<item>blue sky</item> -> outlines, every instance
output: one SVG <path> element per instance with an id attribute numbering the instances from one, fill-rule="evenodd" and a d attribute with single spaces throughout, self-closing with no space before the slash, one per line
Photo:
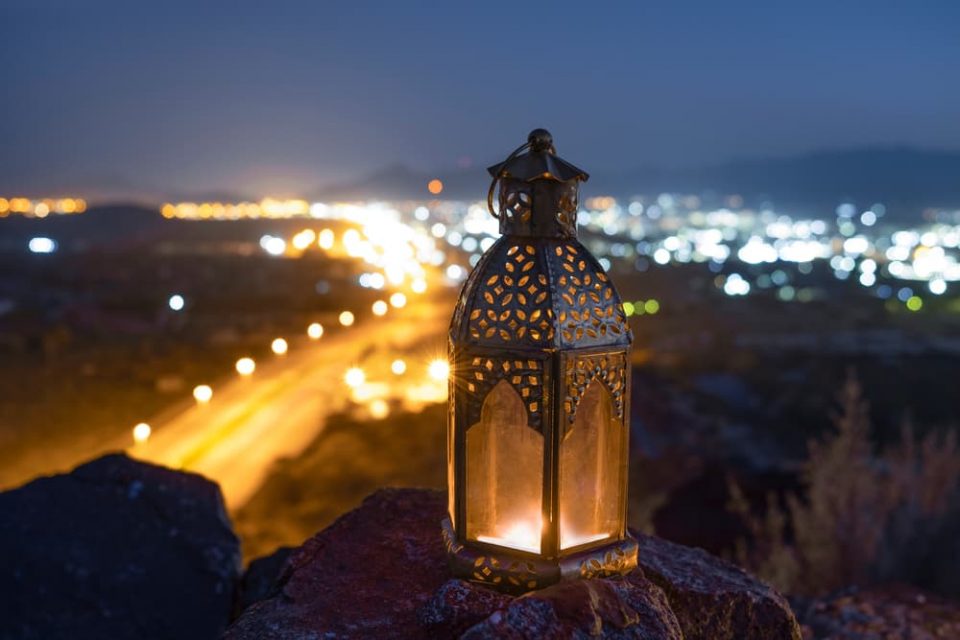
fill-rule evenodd
<path id="1" fill-rule="evenodd" d="M 814 150 L 886 145 L 960 149 L 960 2 L 681 2 L 659 3 L 379 2 L 161 3 L 0 0 L 0 80 L 5 88 L 0 115 L 0 192 L 45 192 L 97 185 L 120 185 L 181 192 L 218 190 L 293 194 L 399 162 L 430 171 L 495 161 L 522 141 L 528 129 L 541 125 L 553 130 L 561 154 L 596 171 L 653 164 L 694 165 L 741 157 L 788 155 Z"/>

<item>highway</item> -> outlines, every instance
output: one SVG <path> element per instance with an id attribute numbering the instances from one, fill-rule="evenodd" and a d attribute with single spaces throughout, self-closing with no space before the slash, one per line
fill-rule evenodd
<path id="1" fill-rule="evenodd" d="M 450 305 L 418 300 L 401 309 L 391 309 L 386 316 L 332 332 L 314 342 L 305 337 L 290 341 L 289 353 L 258 361 L 255 372 L 247 378 L 237 375 L 216 385 L 210 403 L 194 405 L 153 424 L 149 440 L 128 447 L 129 454 L 140 459 L 201 474 L 219 483 L 231 511 L 245 504 L 264 480 L 275 460 L 300 454 L 323 429 L 327 416 L 348 408 L 352 399 L 362 404 L 378 399 L 416 406 L 417 402 L 442 400 L 446 384 L 429 378 L 426 367 L 431 358 L 444 357 L 444 336 L 451 310 Z M 360 366 L 367 374 L 367 382 L 354 390 L 343 381 L 348 367 Z M 390 363 L 400 357 L 409 364 L 403 376 L 391 372 Z"/>

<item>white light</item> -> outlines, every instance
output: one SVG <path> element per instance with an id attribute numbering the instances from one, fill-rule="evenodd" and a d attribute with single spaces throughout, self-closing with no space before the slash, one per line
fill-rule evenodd
<path id="1" fill-rule="evenodd" d="M 316 323 L 316 322 L 309 325 L 307 329 L 307 334 L 310 339 L 316 340 L 322 337 L 323 333 L 323 327 L 320 323 Z"/>
<path id="2" fill-rule="evenodd" d="M 663 248 L 658 248 L 654 253 L 653 257 L 655 262 L 659 264 L 663 265 L 667 264 L 670 260 L 671 255 L 669 251 Z"/>
<path id="3" fill-rule="evenodd" d="M 175 294 L 170 297 L 168 301 L 168 305 L 171 310 L 175 311 L 179 311 L 183 309 L 185 305 L 185 299 L 180 294 Z"/>
<path id="4" fill-rule="evenodd" d="M 465 272 L 463 268 L 456 264 L 452 264 L 447 267 L 446 271 L 446 275 L 450 280 L 458 281 L 465 276 Z"/>
<path id="5" fill-rule="evenodd" d="M 869 247 L 869 243 L 866 237 L 860 236 L 855 236 L 845 240 L 843 244 L 844 251 L 847 253 L 857 255 L 864 253 Z"/>
<path id="6" fill-rule="evenodd" d="M 377 316 L 382 316 L 386 314 L 388 310 L 388 304 L 382 300 L 378 300 L 373 303 L 372 308 L 372 312 Z"/>
<path id="7" fill-rule="evenodd" d="M 381 399 L 376 399 L 371 402 L 369 406 L 370 413 L 373 418 L 379 420 L 385 418 L 389 415 L 389 406 L 385 400 Z"/>
<path id="8" fill-rule="evenodd" d="M 343 311 L 339 316 L 339 321 L 342 326 L 348 327 L 354 324 L 355 318 L 353 313 L 349 311 Z"/>
<path id="9" fill-rule="evenodd" d="M 378 272 L 370 273 L 367 281 L 367 285 L 371 288 L 379 290 L 383 288 L 386 284 L 386 279 L 383 274 Z"/>
<path id="10" fill-rule="evenodd" d="M 427 288 L 427 282 L 422 278 L 418 278 L 412 282 L 411 287 L 412 291 L 415 293 L 421 294 L 425 292 Z"/>
<path id="11" fill-rule="evenodd" d="M 40 254 L 49 254 L 55 252 L 57 248 L 57 243 L 53 239 L 45 237 L 34 237 L 29 240 L 28 246 L 29 252 Z"/>
<path id="12" fill-rule="evenodd" d="M 439 359 L 433 361 L 429 364 L 428 371 L 429 376 L 435 380 L 440 381 L 444 381 L 448 379 L 449 375 L 449 365 L 447 361 Z"/>
<path id="13" fill-rule="evenodd" d="M 416 208 L 414 212 L 414 216 L 417 220 L 422 221 L 426 221 L 429 217 L 429 210 L 425 207 L 421 206 Z"/>
<path id="14" fill-rule="evenodd" d="M 268 254 L 275 256 L 279 256 L 284 254 L 286 250 L 286 243 L 282 238 L 266 235 L 261 238 L 260 245 Z"/>
<path id="15" fill-rule="evenodd" d="M 935 295 L 941 295 L 946 292 L 947 288 L 946 282 L 941 279 L 935 279 L 930 281 L 928 287 L 931 293 Z"/>
<path id="16" fill-rule="evenodd" d="M 202 384 L 197 386 L 193 390 L 193 396 L 198 403 L 203 404 L 208 403 L 212 399 L 213 391 L 209 385 Z"/>
<path id="17" fill-rule="evenodd" d="M 867 226 L 872 226 L 877 222 L 877 217 L 875 213 L 871 210 L 867 210 L 861 214 L 861 223 Z"/>
<path id="18" fill-rule="evenodd" d="M 344 380 L 346 384 L 352 388 L 355 388 L 363 385 L 366 380 L 365 374 L 363 370 L 357 367 L 352 367 L 345 372 Z"/>
<path id="19" fill-rule="evenodd" d="M 283 355 L 287 353 L 288 349 L 288 344 L 286 340 L 282 338 L 277 338 L 272 341 L 271 345 L 271 349 L 274 354 L 279 355 Z"/>
<path id="20" fill-rule="evenodd" d="M 149 424 L 143 422 L 136 424 L 133 430 L 133 438 L 136 443 L 145 443 L 150 437 L 152 430 Z"/>
<path id="21" fill-rule="evenodd" d="M 868 287 L 874 285 L 876 281 L 876 275 L 872 272 L 865 272 L 860 275 L 859 281 L 861 285 Z"/>
<path id="22" fill-rule="evenodd" d="M 748 294 L 750 290 L 750 284 L 737 273 L 732 273 L 726 280 L 723 287 L 725 293 L 730 296 L 742 296 Z"/>
<path id="23" fill-rule="evenodd" d="M 407 301 L 406 296 L 400 292 L 396 292 L 390 296 L 390 304 L 397 308 L 401 308 L 405 306 Z"/>
<path id="24" fill-rule="evenodd" d="M 407 366 L 404 360 L 400 359 L 395 359 L 391 364 L 391 371 L 396 375 L 401 375 L 406 372 Z"/>
<path id="25" fill-rule="evenodd" d="M 239 358 L 235 365 L 236 371 L 243 376 L 249 376 L 255 371 L 256 365 L 254 359 L 247 357 Z"/>
<path id="26" fill-rule="evenodd" d="M 442 238 L 446 233 L 446 226 L 441 223 L 435 223 L 431 228 L 431 233 L 434 237 L 438 238 Z"/>
<path id="27" fill-rule="evenodd" d="M 325 228 L 319 233 L 318 240 L 318 246 L 322 249 L 329 250 L 333 247 L 335 239 L 334 233 L 330 228 Z"/>

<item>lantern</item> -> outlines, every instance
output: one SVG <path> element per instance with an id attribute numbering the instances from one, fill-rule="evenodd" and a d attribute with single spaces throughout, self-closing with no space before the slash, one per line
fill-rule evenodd
<path id="1" fill-rule="evenodd" d="M 557 156 L 549 132 L 538 128 L 506 161 L 488 169 L 493 177 L 487 205 L 499 221 L 502 236 L 483 256 L 463 287 L 452 319 L 449 336 L 450 384 L 448 419 L 448 461 L 449 513 L 441 525 L 453 572 L 461 577 L 515 592 L 537 589 L 563 579 L 596 577 L 627 573 L 636 566 L 637 543 L 626 530 L 628 447 L 629 350 L 632 339 L 619 296 L 601 265 L 576 238 L 579 183 L 589 175 Z M 499 182 L 499 212 L 495 212 L 491 202 Z"/>

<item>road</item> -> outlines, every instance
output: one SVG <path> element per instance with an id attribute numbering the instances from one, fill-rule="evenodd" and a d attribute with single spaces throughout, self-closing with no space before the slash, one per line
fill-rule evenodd
<path id="1" fill-rule="evenodd" d="M 199 473 L 219 483 L 229 509 L 236 509 L 246 502 L 266 478 L 273 463 L 282 457 L 297 456 L 322 430 L 328 416 L 349 407 L 352 393 L 343 380 L 347 368 L 360 365 L 367 373 L 369 383 L 352 395 L 363 395 L 368 402 L 373 397 L 422 396 L 427 383 L 426 364 L 430 357 L 442 356 L 443 335 L 449 321 L 450 305 L 420 300 L 402 309 L 391 309 L 386 317 L 340 330 L 317 341 L 291 341 L 289 353 L 258 362 L 255 373 L 248 377 L 237 376 L 215 387 L 213 399 L 208 404 L 198 404 L 155 424 L 149 440 L 127 449 L 132 456 L 155 463 Z M 394 358 L 404 358 L 410 366 L 402 377 L 391 373 L 390 364 Z M 430 354 L 422 352 L 425 340 L 437 345 Z"/>

